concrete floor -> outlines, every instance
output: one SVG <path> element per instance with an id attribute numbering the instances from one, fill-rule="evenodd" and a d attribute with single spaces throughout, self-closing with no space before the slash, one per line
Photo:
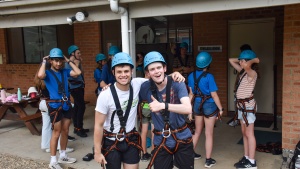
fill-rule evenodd
<path id="1" fill-rule="evenodd" d="M 7 153 L 13 155 L 48 162 L 50 159 L 50 154 L 43 151 L 40 148 L 41 137 L 39 136 L 32 135 L 22 122 L 18 122 L 5 120 L 0 121 L 0 153 Z M 217 122 L 214 135 L 214 148 L 212 157 L 217 161 L 217 164 L 211 168 L 218 169 L 227 169 L 234 168 L 233 164 L 243 156 L 243 146 L 237 143 L 241 138 L 240 126 L 233 128 L 225 123 L 230 119 L 225 117 L 223 119 L 223 123 Z M 69 142 L 68 147 L 72 147 L 76 150 L 68 155 L 71 157 L 75 157 L 78 161 L 70 166 L 77 169 L 98 169 L 100 168 L 99 164 L 94 161 L 86 162 L 82 160 L 82 157 L 91 152 L 93 144 L 94 109 L 94 106 L 87 106 L 84 123 L 84 127 L 91 130 L 88 134 L 88 138 L 82 138 L 75 136 L 77 141 Z M 282 161 L 281 155 L 273 155 L 269 153 L 265 153 L 257 152 L 256 155 L 257 164 L 259 169 L 276 169 L 280 168 Z M 196 151 L 198 153 L 205 157 L 204 142 L 204 132 L 199 141 Z M 195 169 L 204 168 L 205 158 L 195 160 Z M 273 125 L 269 128 L 254 128 L 257 130 L 273 131 Z M 148 162 L 140 162 L 139 168 L 146 168 Z M 70 135 L 74 136 L 73 132 L 73 127 L 71 124 L 70 131 Z M 281 132 L 281 125 L 279 122 L 279 130 L 273 132 Z M 34 113 L 34 110 L 26 109 L 29 112 Z M 36 126 L 41 130 L 41 123 Z M 151 152 L 149 148 L 147 152 Z"/>

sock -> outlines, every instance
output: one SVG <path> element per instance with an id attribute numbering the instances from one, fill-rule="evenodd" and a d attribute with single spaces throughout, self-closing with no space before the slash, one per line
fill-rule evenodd
<path id="1" fill-rule="evenodd" d="M 253 165 L 255 163 L 255 159 L 248 159 Z"/>
<path id="2" fill-rule="evenodd" d="M 57 160 L 56 156 L 51 156 L 50 163 L 51 164 L 52 163 L 56 163 L 57 161 Z"/>
<path id="3" fill-rule="evenodd" d="M 250 159 L 248 158 L 250 157 L 245 155 L 245 158 L 248 159 Z"/>
<path id="4" fill-rule="evenodd" d="M 66 157 L 66 150 L 61 150 L 60 154 L 60 158 L 65 157 Z"/>

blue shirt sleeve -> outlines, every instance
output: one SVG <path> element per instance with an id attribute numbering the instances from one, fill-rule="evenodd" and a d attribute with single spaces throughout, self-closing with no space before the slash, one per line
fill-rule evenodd
<path id="1" fill-rule="evenodd" d="M 97 83 L 100 83 L 102 81 L 101 76 L 102 71 L 97 68 L 96 70 L 95 68 L 94 74 L 94 78 Z"/>
<path id="2" fill-rule="evenodd" d="M 109 72 L 108 73 L 109 70 L 107 64 L 105 64 L 102 69 L 101 77 L 102 81 L 104 81 L 107 85 L 109 82 L 109 74 L 108 76 Z"/>

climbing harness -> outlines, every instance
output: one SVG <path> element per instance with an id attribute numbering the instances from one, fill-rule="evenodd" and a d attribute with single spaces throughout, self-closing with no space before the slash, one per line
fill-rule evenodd
<path id="1" fill-rule="evenodd" d="M 141 138 L 139 134 L 135 129 L 135 128 L 129 132 L 126 133 L 126 125 L 130 111 L 133 99 L 133 89 L 131 85 L 130 86 L 130 91 L 129 98 L 127 106 L 124 117 L 123 115 L 123 111 L 120 104 L 115 87 L 116 86 L 112 85 L 110 87 L 113 97 L 115 103 L 116 109 L 112 114 L 110 124 L 111 124 L 110 131 L 104 130 L 104 132 L 102 142 L 102 151 L 104 156 L 107 156 L 111 151 L 116 150 L 123 152 L 126 151 L 122 145 L 123 149 L 119 147 L 119 144 L 123 144 L 124 139 L 125 141 L 128 146 L 125 146 L 127 148 L 130 146 L 134 146 L 138 148 L 141 152 L 142 149 L 141 144 Z M 114 127 L 113 121 L 114 119 L 115 114 L 117 114 L 118 118 L 119 118 L 121 127 L 118 133 L 113 133 Z M 109 139 L 107 138 L 115 138 L 115 140 L 113 144 L 107 147 L 105 147 L 104 142 L 105 144 L 105 139 Z"/>
<path id="2" fill-rule="evenodd" d="M 161 111 L 162 116 L 164 121 L 164 128 L 161 130 L 154 129 L 153 132 L 156 136 L 157 135 L 164 137 L 159 145 L 154 147 L 153 154 L 149 163 L 147 167 L 147 169 L 151 169 L 151 167 L 154 163 L 154 161 L 157 155 L 161 149 L 165 149 L 168 153 L 172 155 L 177 152 L 178 148 L 180 144 L 188 144 L 192 142 L 192 138 L 189 138 L 185 140 L 181 140 L 177 138 L 176 133 L 181 132 L 188 128 L 187 124 L 186 123 L 182 126 L 176 129 L 172 128 L 170 125 L 169 120 L 169 116 L 170 112 L 166 109 L 163 111 Z M 171 77 L 168 76 L 166 90 L 166 98 L 165 103 L 170 103 L 170 95 L 171 91 L 172 81 Z M 175 148 L 171 150 L 171 149 L 167 147 L 165 143 L 171 135 L 176 142 Z M 154 97 L 158 100 L 159 100 L 157 94 L 157 88 L 152 79 L 150 79 L 151 89 L 150 87 L 153 97 Z"/>

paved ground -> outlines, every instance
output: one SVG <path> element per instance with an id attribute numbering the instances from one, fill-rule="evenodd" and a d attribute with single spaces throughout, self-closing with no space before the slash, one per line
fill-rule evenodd
<path id="1" fill-rule="evenodd" d="M 47 168 L 50 157 L 50 154 L 45 152 L 40 149 L 40 145 L 41 137 L 32 135 L 22 122 L 17 122 L 5 120 L 0 121 L 0 169 L 39 168 L 37 169 Z M 217 164 L 211 168 L 218 169 L 227 169 L 234 168 L 233 165 L 243 154 L 243 146 L 236 143 L 241 139 L 240 127 L 233 128 L 227 125 L 226 122 L 229 118 L 223 118 L 223 123 L 218 122 L 215 129 L 215 143 L 212 157 L 217 160 Z M 93 144 L 94 107 L 95 106 L 87 106 L 85 117 L 85 128 L 91 129 L 88 137 L 84 138 L 76 137 L 77 140 L 73 142 L 69 142 L 69 147 L 75 148 L 74 152 L 69 154 L 69 156 L 77 158 L 77 162 L 68 166 L 64 165 L 64 168 L 89 169 L 98 169 L 101 167 L 94 161 L 86 162 L 82 160 L 83 156 L 90 152 Z M 282 161 L 281 155 L 275 155 L 257 152 L 256 157 L 259 169 L 276 169 L 280 168 Z M 205 154 L 204 145 L 204 132 L 201 137 L 196 151 L 203 155 Z M 195 161 L 195 169 L 204 168 L 205 159 L 203 158 Z M 140 168 L 146 168 L 148 162 L 140 162 Z M 263 130 L 272 131 L 273 126 L 269 128 L 255 128 L 258 130 Z M 70 128 L 70 135 L 74 136 L 73 132 L 73 126 Z M 37 125 L 40 130 L 42 125 Z M 14 158 L 13 162 L 9 161 Z"/>

